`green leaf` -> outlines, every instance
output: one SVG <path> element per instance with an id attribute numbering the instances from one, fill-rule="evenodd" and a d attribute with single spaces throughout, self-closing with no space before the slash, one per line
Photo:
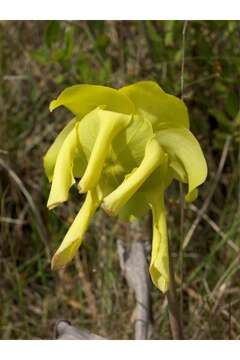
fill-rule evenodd
<path id="1" fill-rule="evenodd" d="M 234 119 L 239 110 L 239 96 L 237 94 L 233 93 L 229 93 L 226 100 L 225 101 L 225 108 L 227 112 L 230 117 L 230 118 Z"/>
<path id="2" fill-rule="evenodd" d="M 64 39 L 64 47 L 62 53 L 62 60 L 66 60 L 65 61 L 71 58 L 74 46 L 74 31 L 73 27 L 70 27 L 65 30 Z"/>
<path id="3" fill-rule="evenodd" d="M 175 21 L 173 20 L 169 20 L 164 22 L 165 38 L 165 45 L 168 46 L 173 46 L 174 44 L 174 29 Z"/>
<path id="4" fill-rule="evenodd" d="M 50 63 L 50 55 L 48 49 L 42 48 L 32 51 L 31 55 L 33 59 L 41 64 L 43 64 L 45 65 Z"/>
<path id="5" fill-rule="evenodd" d="M 58 21 L 53 20 L 49 22 L 46 28 L 44 35 L 44 41 L 47 47 L 50 48 L 51 48 L 54 43 L 59 39 L 60 33 L 60 22 Z"/>
<path id="6" fill-rule="evenodd" d="M 209 112 L 210 114 L 214 116 L 218 123 L 219 127 L 222 131 L 231 132 L 232 130 L 233 125 L 226 115 L 225 114 L 225 113 L 219 110 L 215 109 L 211 109 Z"/>

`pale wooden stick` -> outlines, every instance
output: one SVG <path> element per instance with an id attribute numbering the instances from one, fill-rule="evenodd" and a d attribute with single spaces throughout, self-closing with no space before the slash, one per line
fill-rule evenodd
<path id="1" fill-rule="evenodd" d="M 130 247 L 128 250 L 124 247 L 122 242 L 118 239 L 117 246 L 121 270 L 130 288 L 134 291 L 136 299 L 136 306 L 134 312 L 134 319 L 133 317 L 135 333 L 134 338 L 137 340 L 149 339 L 151 332 L 151 321 L 150 286 L 150 282 L 147 262 L 146 259 L 146 252 L 144 242 L 137 240 L 133 241 Z M 55 327 L 55 338 L 62 340 L 103 340 L 104 338 L 98 335 L 89 332 L 85 330 L 78 329 L 65 320 L 59 320 Z M 137 235 L 136 231 L 134 235 Z"/>
<path id="2" fill-rule="evenodd" d="M 130 288 L 134 291 L 136 299 L 136 305 L 133 318 L 135 327 L 135 340 L 141 340 L 148 339 L 150 335 L 151 325 L 150 317 L 151 312 L 150 299 L 150 282 L 145 250 L 143 241 L 133 241 L 129 250 L 124 247 L 122 241 L 118 240 L 117 245 L 121 269 L 124 276 Z"/>
<path id="3" fill-rule="evenodd" d="M 55 338 L 58 340 L 104 340 L 106 339 L 98 335 L 88 332 L 89 331 L 79 329 L 71 325 L 69 321 L 64 320 L 60 320 L 56 323 L 55 328 Z"/>

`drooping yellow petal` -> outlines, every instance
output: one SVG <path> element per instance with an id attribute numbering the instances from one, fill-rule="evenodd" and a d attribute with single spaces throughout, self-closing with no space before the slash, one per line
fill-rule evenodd
<path id="1" fill-rule="evenodd" d="M 70 188 L 75 182 L 73 175 L 73 164 L 76 153 L 78 149 L 77 134 L 76 125 L 68 135 L 62 145 L 57 157 L 56 163 L 54 171 L 50 193 L 47 205 L 49 209 L 52 209 L 68 199 L 68 193 Z"/>
<path id="2" fill-rule="evenodd" d="M 49 181 L 51 182 L 53 177 L 54 169 L 57 157 L 61 147 L 68 134 L 69 134 L 74 127 L 76 123 L 76 118 L 75 118 L 70 121 L 58 135 L 53 143 L 48 150 L 44 157 L 44 169 Z"/>
<path id="3" fill-rule="evenodd" d="M 138 190 L 141 186 L 154 171 L 165 159 L 165 154 L 161 147 L 158 143 L 154 137 L 146 144 L 145 154 L 141 164 L 138 168 L 134 169 L 132 173 L 128 175 L 119 187 L 114 191 L 104 198 L 103 205 L 102 205 L 105 210 L 111 214 L 116 214 Z"/>
<path id="4" fill-rule="evenodd" d="M 75 219 L 68 231 L 62 243 L 53 257 L 52 262 L 52 269 L 55 270 L 60 268 L 64 266 L 71 261 L 81 244 L 85 233 L 94 214 L 101 200 L 98 191 L 95 189 L 87 193 L 85 201 Z"/>
<path id="5" fill-rule="evenodd" d="M 198 196 L 198 189 L 196 188 L 189 193 L 185 195 L 185 198 L 186 202 L 192 202 L 196 200 Z"/>
<path id="6" fill-rule="evenodd" d="M 84 116 L 89 112 L 101 105 L 103 105 L 109 110 L 129 114 L 133 113 L 135 109 L 134 105 L 128 97 L 120 93 L 115 89 L 109 87 L 96 85 L 81 84 L 66 88 L 58 97 L 58 98 L 50 103 L 50 111 L 52 111 L 58 107 L 63 105 L 80 118 Z"/>
<path id="7" fill-rule="evenodd" d="M 131 85 L 127 86 L 120 89 L 119 92 L 129 97 L 135 105 L 138 111 L 141 115 L 149 120 L 152 124 L 154 131 L 159 131 L 157 130 L 173 127 L 182 127 L 189 128 L 189 120 L 187 108 L 182 100 L 178 98 L 163 91 L 157 83 L 152 81 L 141 81 Z"/>
<path id="8" fill-rule="evenodd" d="M 156 135 L 159 143 L 163 148 L 169 155 L 170 160 L 170 164 L 177 172 L 178 170 L 174 165 L 178 160 L 178 166 L 182 167 L 183 171 L 185 171 L 188 184 L 188 192 L 190 193 L 205 181 L 207 174 L 207 166 L 206 161 L 203 154 L 200 146 L 197 140 L 194 136 L 188 129 L 180 128 L 171 129 L 159 131 Z"/>
<path id="9" fill-rule="evenodd" d="M 87 167 L 83 176 L 79 183 L 78 187 L 80 192 L 83 193 L 94 188 L 98 182 L 103 168 L 104 163 L 109 152 L 112 141 L 117 134 L 122 130 L 127 127 L 131 120 L 131 115 L 129 115 L 98 109 L 96 114 L 98 122 L 98 133 L 94 144 L 91 153 L 88 163 Z M 79 137 L 87 136 L 84 128 L 85 124 L 83 122 L 79 127 Z"/>
<path id="10" fill-rule="evenodd" d="M 169 284 L 169 258 L 168 241 L 167 230 L 166 217 L 166 213 L 164 205 L 164 196 L 163 191 L 158 195 L 157 193 L 155 196 L 155 201 L 150 205 L 152 206 L 153 224 L 152 252 L 151 257 L 150 267 L 149 271 L 150 271 L 151 278 L 155 286 L 161 290 L 164 294 L 168 290 Z"/>

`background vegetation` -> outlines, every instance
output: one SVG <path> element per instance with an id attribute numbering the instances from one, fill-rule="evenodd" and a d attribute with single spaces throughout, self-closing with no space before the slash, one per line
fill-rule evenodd
<path id="1" fill-rule="evenodd" d="M 63 108 L 50 115 L 47 104 L 65 87 L 77 83 L 95 83 L 118 87 L 142 79 L 154 79 L 168 92 L 181 96 L 181 79 L 184 79 L 183 97 L 189 109 L 191 120 L 191 129 L 198 138 L 205 152 L 209 168 L 208 180 L 201 189 L 199 198 L 194 204 L 185 206 L 183 237 L 180 228 L 179 186 L 173 186 L 168 193 L 169 229 L 178 281 L 183 277 L 182 291 L 184 328 L 186 339 L 238 339 L 240 335 L 240 289 L 239 285 L 240 243 L 240 181 L 239 110 L 240 98 L 239 85 L 240 63 L 240 23 L 235 21 L 192 21 L 185 23 L 185 37 L 182 33 L 184 25 L 182 21 L 114 21 L 6 22 L 0 23 L 0 273 L 0 339 L 27 339 L 52 338 L 54 322 L 61 317 L 70 320 L 76 325 L 110 338 L 119 339 L 130 339 L 134 329 L 130 321 L 134 305 L 134 297 L 121 276 L 115 241 L 120 237 L 129 244 L 135 235 L 129 225 L 106 216 L 102 211 L 98 212 L 88 232 L 78 258 L 66 270 L 55 273 L 51 272 L 49 258 L 57 248 L 82 201 L 77 192 L 74 200 L 52 212 L 46 209 L 49 186 L 43 172 L 42 158 L 51 142 L 70 117 Z M 165 297 L 156 289 L 152 287 L 153 323 L 153 339 L 171 339 Z M 149 240 L 148 218 L 141 223 L 143 239 Z M 181 237 L 189 240 L 187 246 L 181 251 Z M 189 230 L 193 223 L 197 225 L 189 237 Z"/>

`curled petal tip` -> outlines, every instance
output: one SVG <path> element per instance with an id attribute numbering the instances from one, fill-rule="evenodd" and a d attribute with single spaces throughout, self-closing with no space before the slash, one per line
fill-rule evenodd
<path id="1" fill-rule="evenodd" d="M 59 259 L 57 255 L 58 254 L 55 254 L 52 259 L 51 264 L 51 270 L 54 271 L 59 270 L 64 267 L 64 266 L 65 265 L 61 264 L 61 260 L 59 263 Z"/>
<path id="2" fill-rule="evenodd" d="M 166 293 L 169 289 L 169 275 L 168 273 L 163 274 L 163 272 L 168 271 L 167 267 L 169 266 L 167 265 L 162 263 L 160 266 L 156 266 L 153 264 L 150 265 L 150 269 L 149 270 L 151 277 L 152 281 L 154 284 L 161 292 Z"/>
<path id="3" fill-rule="evenodd" d="M 61 251 L 58 249 L 55 253 L 52 258 L 51 265 L 51 270 L 54 271 L 60 270 L 65 268 L 68 262 L 72 260 L 66 260 L 65 254 L 63 253 L 67 252 L 65 250 Z"/>
<path id="4" fill-rule="evenodd" d="M 84 190 L 81 185 L 81 181 L 80 181 L 77 186 L 77 187 L 79 194 L 83 194 L 87 192 L 87 191 Z"/>
<path id="5" fill-rule="evenodd" d="M 47 207 L 50 211 L 51 210 L 58 206 L 60 203 L 49 203 L 48 201 L 47 206 Z"/>
<path id="6" fill-rule="evenodd" d="M 112 216 L 116 215 L 113 210 L 109 208 L 105 202 L 103 201 L 101 205 L 101 207 L 108 215 Z"/>
<path id="7" fill-rule="evenodd" d="M 58 101 L 56 100 L 54 100 L 50 102 L 49 107 L 50 112 L 51 112 L 58 107 Z"/>
<path id="8" fill-rule="evenodd" d="M 162 277 L 162 279 L 161 277 L 158 281 L 158 287 L 161 291 L 162 293 L 166 293 L 169 289 L 169 283 L 168 279 Z"/>
<path id="9" fill-rule="evenodd" d="M 82 179 L 81 179 L 78 184 L 77 187 L 79 194 L 85 194 L 89 191 L 88 186 L 89 185 L 88 182 L 86 183 L 83 178 L 83 182 Z"/>
<path id="10" fill-rule="evenodd" d="M 185 198 L 186 202 L 192 202 L 197 199 L 198 195 L 198 189 L 196 188 L 194 189 L 190 192 L 185 195 Z"/>
<path id="11" fill-rule="evenodd" d="M 86 198 L 82 207 L 74 220 L 65 237 L 62 243 L 53 257 L 51 266 L 53 270 L 57 270 L 63 267 L 69 263 L 73 258 L 78 250 L 78 249 L 82 242 L 84 234 L 87 230 L 89 224 L 100 202 L 100 199 L 97 194 L 95 190 L 87 194 Z"/>

